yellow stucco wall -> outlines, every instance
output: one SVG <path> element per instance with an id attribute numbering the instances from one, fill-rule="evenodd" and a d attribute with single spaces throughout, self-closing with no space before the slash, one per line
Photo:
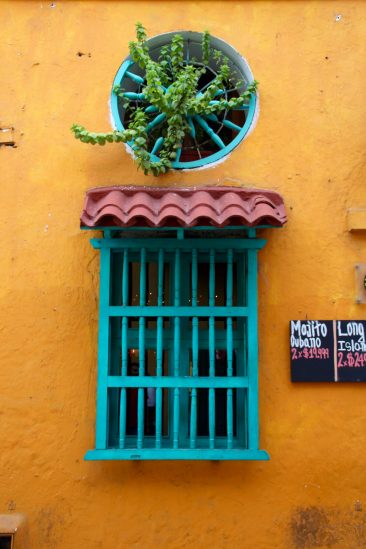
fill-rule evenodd
<path id="1" fill-rule="evenodd" d="M 332 547 L 338 549 L 366 547 L 366 385 L 290 384 L 288 322 L 293 318 L 365 319 L 366 307 L 354 304 L 354 263 L 366 262 L 365 234 L 348 233 L 346 208 L 365 206 L 365 52 L 366 2 L 357 1 L 150 1 L 48 2 L 1 1 L 0 6 L 1 33 L 0 126 L 14 126 L 17 148 L 0 147 L 1 230 L 0 465 L 0 513 L 24 512 L 28 517 L 32 549 L 156 547 L 229 547 L 249 549 Z M 260 254 L 259 286 L 261 446 L 271 454 L 271 462 L 204 463 L 186 462 L 175 463 L 83 462 L 84 452 L 94 444 L 98 281 L 98 254 L 89 246 L 88 234 L 80 232 L 78 221 L 85 191 L 94 186 L 156 183 L 170 185 L 238 184 L 277 189 L 285 198 L 290 221 L 283 230 L 267 231 L 268 245 Z M 75 122 L 100 131 L 109 129 L 108 95 L 115 72 L 127 53 L 127 42 L 134 37 L 134 22 L 141 19 L 151 35 L 177 29 L 209 30 L 243 52 L 260 84 L 261 114 L 255 131 L 225 163 L 211 170 L 192 173 L 174 173 L 159 180 L 140 174 L 122 146 L 92 148 L 74 140 L 68 128 Z"/>

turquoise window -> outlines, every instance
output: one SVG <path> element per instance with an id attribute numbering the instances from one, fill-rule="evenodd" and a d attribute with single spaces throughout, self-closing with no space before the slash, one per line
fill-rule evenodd
<path id="1" fill-rule="evenodd" d="M 130 236 L 130 231 L 104 230 L 104 238 L 92 239 L 93 246 L 101 251 L 96 448 L 86 453 L 86 459 L 129 460 L 160 459 L 259 460 L 269 459 L 267 453 L 259 448 L 258 415 L 257 272 L 257 253 L 266 241 L 256 238 L 254 229 L 236 231 L 235 237 L 225 237 L 226 231 L 178 230 L 143 231 L 143 237 Z"/>

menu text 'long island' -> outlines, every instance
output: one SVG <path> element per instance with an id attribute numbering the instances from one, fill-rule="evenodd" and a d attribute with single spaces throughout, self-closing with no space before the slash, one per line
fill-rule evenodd
<path id="1" fill-rule="evenodd" d="M 330 321 L 314 320 L 290 320 L 291 381 L 296 382 L 366 382 L 366 320 L 334 320 Z"/>

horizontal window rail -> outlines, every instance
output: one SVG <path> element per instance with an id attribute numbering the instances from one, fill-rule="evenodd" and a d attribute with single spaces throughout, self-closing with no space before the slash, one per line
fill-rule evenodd
<path id="1" fill-rule="evenodd" d="M 146 348 L 153 349 L 157 346 L 157 328 L 146 328 L 145 335 Z M 219 350 L 227 348 L 227 334 L 225 330 L 215 330 L 215 348 Z M 126 331 L 126 341 L 128 340 L 130 347 L 128 348 L 137 348 L 139 336 L 139 328 L 128 328 Z M 164 343 L 164 349 L 170 349 L 174 336 L 174 328 L 164 328 L 161 332 L 160 338 Z M 209 329 L 199 329 L 199 343 L 200 349 L 206 349 L 209 344 Z M 234 349 L 245 340 L 244 335 L 241 330 L 237 336 L 236 330 L 232 330 L 236 337 L 233 340 Z M 181 336 L 181 342 L 185 344 L 192 342 L 192 331 L 188 331 Z M 120 337 L 116 336 L 115 338 L 111 337 L 112 342 L 118 344 L 120 341 Z M 134 322 L 138 323 L 138 319 Z"/>
<path id="2" fill-rule="evenodd" d="M 162 337 L 161 342 L 164 346 L 164 351 L 170 351 L 173 349 L 174 341 L 174 335 L 169 335 L 173 333 L 171 331 L 167 336 L 166 332 Z M 145 339 L 146 348 L 156 351 L 160 345 L 156 340 L 156 336 L 152 336 L 147 333 Z M 215 350 L 226 350 L 227 346 L 226 339 L 222 337 L 215 337 Z M 209 350 L 209 340 L 208 335 L 204 337 L 200 338 L 200 350 Z M 236 338 L 232 345 L 234 350 L 241 349 L 246 340 L 247 339 L 243 338 Z M 133 337 L 129 337 L 129 349 L 138 349 L 138 335 Z M 181 338 L 181 345 L 187 346 L 192 338 L 186 336 Z M 119 338 L 112 341 L 113 345 L 115 341 L 118 346 L 120 341 Z"/>
<path id="3" fill-rule="evenodd" d="M 145 247 L 150 251 L 157 251 L 164 248 L 164 251 L 174 251 L 179 248 L 184 252 L 191 253 L 193 248 L 206 252 L 211 249 L 227 251 L 228 245 L 226 239 L 208 239 L 198 238 L 177 240 L 172 238 L 167 238 L 145 239 L 141 238 L 135 239 L 118 239 L 108 238 L 106 239 L 91 239 L 92 246 L 97 249 L 107 248 L 112 249 L 127 249 L 140 250 Z M 254 249 L 260 249 L 264 247 L 266 242 L 264 239 L 238 239 L 230 239 L 230 246 L 233 250 Z"/>
<path id="4" fill-rule="evenodd" d="M 147 376 L 108 376 L 108 387 L 113 388 L 186 388 L 208 388 L 217 389 L 244 388 L 248 388 L 248 381 L 247 377 L 199 377 L 183 376 L 179 377 L 171 376 L 161 376 L 157 377 Z"/>
<path id="5" fill-rule="evenodd" d="M 205 317 L 209 318 L 218 317 L 248 317 L 248 307 L 202 306 L 163 306 L 111 306 L 105 307 L 102 311 L 105 315 L 117 317 L 130 317 L 134 318 L 145 317 L 167 317 L 171 318 L 178 317 L 196 317 L 201 318 Z"/>

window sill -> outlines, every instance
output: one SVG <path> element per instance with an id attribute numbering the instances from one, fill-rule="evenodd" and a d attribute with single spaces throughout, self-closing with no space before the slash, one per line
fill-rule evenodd
<path id="1" fill-rule="evenodd" d="M 239 460 L 266 461 L 270 459 L 268 454 L 265 450 L 223 449 L 149 449 L 145 448 L 140 450 L 134 449 L 116 449 L 94 450 L 89 450 L 84 457 L 85 461 L 106 460 L 177 460 L 216 460 L 220 461 L 235 460 Z"/>

